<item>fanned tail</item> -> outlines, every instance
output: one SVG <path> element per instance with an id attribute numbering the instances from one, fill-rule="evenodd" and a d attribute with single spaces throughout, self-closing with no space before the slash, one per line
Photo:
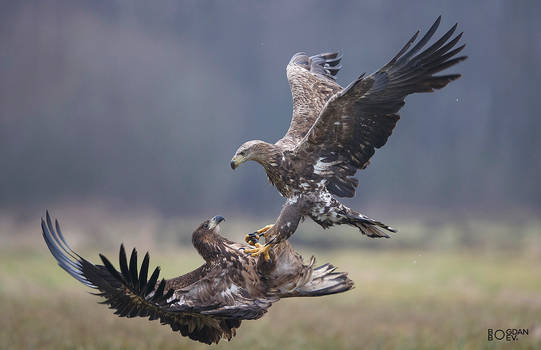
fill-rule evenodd
<path id="1" fill-rule="evenodd" d="M 349 279 L 346 272 L 336 272 L 336 267 L 329 263 L 327 263 L 316 268 L 312 267 L 315 263 L 315 259 L 312 255 L 310 263 L 306 268 L 307 272 L 302 280 L 299 280 L 296 287 L 285 295 L 281 295 L 281 297 L 310 297 L 328 295 L 340 293 L 350 290 L 354 287 L 353 280 Z"/>

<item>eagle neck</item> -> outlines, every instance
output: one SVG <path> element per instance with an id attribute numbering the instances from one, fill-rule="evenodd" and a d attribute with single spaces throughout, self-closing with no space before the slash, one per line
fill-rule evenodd
<path id="1" fill-rule="evenodd" d="M 222 238 L 221 236 L 213 232 L 196 232 L 192 236 L 192 243 L 194 247 L 207 263 L 213 261 L 220 253 L 220 249 Z"/>
<path id="2" fill-rule="evenodd" d="M 259 157 L 258 161 L 265 169 L 266 170 L 271 168 L 275 168 L 279 166 L 281 162 L 281 158 L 282 154 L 280 150 L 274 145 L 268 145 L 268 147 L 266 147 L 265 151 L 262 155 L 262 157 Z"/>
<path id="3" fill-rule="evenodd" d="M 283 155 L 281 151 L 277 146 L 270 144 L 264 157 L 258 161 L 264 168 L 270 182 L 280 190 L 281 176 L 281 172 L 283 165 Z"/>

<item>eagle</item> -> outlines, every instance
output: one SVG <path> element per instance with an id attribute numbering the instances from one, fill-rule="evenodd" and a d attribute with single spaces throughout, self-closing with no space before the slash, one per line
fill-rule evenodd
<path id="1" fill-rule="evenodd" d="M 385 144 L 400 117 L 398 112 L 405 103 L 405 97 L 413 93 L 430 92 L 445 87 L 448 83 L 459 78 L 460 74 L 435 75 L 466 59 L 466 56 L 457 56 L 466 45 L 456 46 L 462 36 L 462 32 L 451 39 L 457 27 L 457 23 L 429 47 L 424 48 L 436 31 L 441 21 L 441 15 L 421 39 L 412 47 L 420 32 L 416 32 L 400 51 L 384 66 L 370 75 L 362 74 L 344 89 L 336 82 L 334 77 L 340 69 L 342 56 L 338 53 L 324 53 L 309 57 L 304 53 L 297 53 L 291 58 L 286 70 L 293 101 L 293 113 L 290 126 L 285 136 L 273 144 L 258 140 L 247 141 L 238 148 L 230 163 L 233 170 L 246 161 L 256 161 L 263 167 L 269 180 L 287 200 L 282 210 L 285 218 L 284 225 L 296 221 L 295 215 L 308 216 L 324 228 L 342 224 L 353 226 L 369 237 L 390 237 L 385 231 L 396 232 L 393 228 L 347 207 L 334 197 L 353 197 L 359 181 L 354 176 L 357 170 L 366 168 L 375 150 Z M 276 226 L 265 233 L 277 242 L 289 238 L 285 233 L 293 233 L 294 229 L 280 231 Z M 257 247 L 254 252 L 264 249 L 263 255 L 268 253 L 268 245 Z M 245 238 L 253 243 L 260 237 L 254 234 Z M 294 212 L 302 207 L 302 212 Z"/>
<path id="2" fill-rule="evenodd" d="M 319 296 L 344 292 L 352 288 L 353 283 L 344 272 L 337 272 L 331 263 L 315 267 L 315 258 L 311 257 L 309 265 L 304 265 L 302 256 L 295 252 L 287 241 L 274 246 L 269 260 L 248 255 L 243 252 L 249 245 L 228 240 L 219 234 L 219 224 L 225 219 L 219 215 L 203 222 L 192 234 L 192 244 L 206 262 L 198 268 L 176 278 L 159 280 L 160 267 L 156 267 L 149 276 L 149 253 L 145 254 L 142 263 L 138 266 L 138 254 L 134 247 L 128 260 L 125 248 L 121 244 L 119 255 L 119 271 L 115 268 L 108 258 L 100 254 L 101 264 L 95 265 L 71 249 L 63 235 L 57 219 L 54 225 L 48 212 L 45 219 L 41 220 L 43 238 L 59 266 L 84 285 L 95 290 L 94 294 L 105 299 L 100 303 L 107 304 L 119 317 L 146 317 L 150 320 L 157 320 L 193 340 L 208 344 L 217 343 L 223 338 L 231 340 L 243 320 L 254 320 L 263 316 L 271 305 L 281 298 Z"/>

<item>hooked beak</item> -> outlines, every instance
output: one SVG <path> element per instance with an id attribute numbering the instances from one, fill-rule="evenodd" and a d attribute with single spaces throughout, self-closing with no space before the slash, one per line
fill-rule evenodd
<path id="1" fill-rule="evenodd" d="M 232 158 L 232 159 L 230 163 L 232 169 L 235 170 L 243 161 L 243 160 L 240 156 L 236 155 Z"/>
<path id="2" fill-rule="evenodd" d="M 209 229 L 211 230 L 215 228 L 218 224 L 225 220 L 222 216 L 216 216 L 212 218 L 209 223 Z"/>

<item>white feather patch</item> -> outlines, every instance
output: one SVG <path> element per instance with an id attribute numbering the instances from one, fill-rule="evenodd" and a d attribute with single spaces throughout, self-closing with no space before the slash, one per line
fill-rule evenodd
<path id="1" fill-rule="evenodd" d="M 320 175 L 325 175 L 330 172 L 330 168 L 335 165 L 340 163 L 340 161 L 326 162 L 323 161 L 324 157 L 320 157 L 317 161 L 315 165 L 313 166 L 314 172 L 315 174 Z"/>

